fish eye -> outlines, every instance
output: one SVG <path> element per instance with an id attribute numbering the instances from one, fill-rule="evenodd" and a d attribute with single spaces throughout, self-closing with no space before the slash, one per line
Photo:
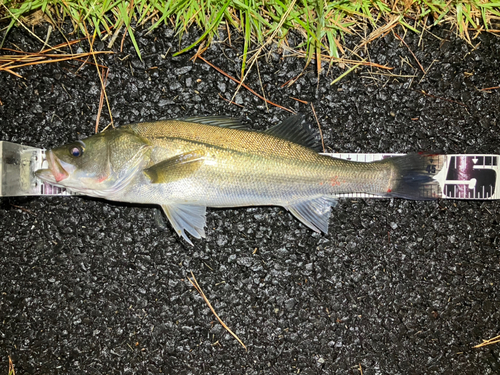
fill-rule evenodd
<path id="1" fill-rule="evenodd" d="M 84 149 L 81 145 L 74 145 L 69 148 L 69 151 L 70 155 L 77 158 L 83 155 Z"/>

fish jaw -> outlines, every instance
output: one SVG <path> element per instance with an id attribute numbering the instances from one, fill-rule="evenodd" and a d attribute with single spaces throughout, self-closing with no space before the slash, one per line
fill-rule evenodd
<path id="1" fill-rule="evenodd" d="M 39 178 L 50 183 L 57 184 L 69 177 L 74 168 L 71 164 L 64 162 L 55 155 L 53 151 L 49 150 L 46 154 L 47 159 L 48 163 L 48 169 L 44 169 L 38 170 L 35 173 Z"/>

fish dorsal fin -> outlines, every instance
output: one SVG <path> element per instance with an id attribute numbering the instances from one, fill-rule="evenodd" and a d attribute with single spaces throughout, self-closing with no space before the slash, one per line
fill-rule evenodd
<path id="1" fill-rule="evenodd" d="M 180 154 L 158 163 L 144 170 L 144 174 L 150 179 L 151 183 L 166 183 L 176 181 L 188 177 L 199 169 L 203 164 L 205 160 L 205 152 L 202 150 L 195 150 Z"/>
<path id="2" fill-rule="evenodd" d="M 299 114 L 300 115 L 294 115 L 287 118 L 281 123 L 267 130 L 266 133 L 313 149 L 319 151 L 317 143 L 315 138 L 315 134 L 306 120 L 303 115 Z"/>
<path id="3" fill-rule="evenodd" d="M 312 199 L 297 202 L 286 207 L 288 210 L 304 224 L 316 232 L 322 232 L 327 233 L 328 229 L 329 219 L 331 211 L 331 207 L 336 205 L 337 203 L 336 199 L 325 197 L 320 197 Z"/>
<path id="4" fill-rule="evenodd" d="M 190 122 L 208 125 L 228 128 L 235 129 L 249 129 L 249 127 L 241 123 L 240 119 L 222 116 L 201 116 L 197 117 L 188 117 L 176 119 L 179 121 Z"/>
<path id="5" fill-rule="evenodd" d="M 191 245 L 194 245 L 187 236 L 186 231 L 194 237 L 198 239 L 206 237 L 204 229 L 206 221 L 206 207 L 204 206 L 189 204 L 176 204 L 172 203 L 170 204 L 162 204 L 161 206 L 173 227 L 175 231 Z"/>

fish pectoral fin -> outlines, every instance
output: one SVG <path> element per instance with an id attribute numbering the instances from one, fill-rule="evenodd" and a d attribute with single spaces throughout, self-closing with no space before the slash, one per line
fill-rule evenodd
<path id="1" fill-rule="evenodd" d="M 194 245 L 187 236 L 186 231 L 190 233 L 194 237 L 198 239 L 205 238 L 205 233 L 204 229 L 206 221 L 206 207 L 201 205 L 183 204 L 172 203 L 170 204 L 163 204 L 161 206 L 173 227 L 179 236 L 183 237 L 190 245 Z"/>
<path id="2" fill-rule="evenodd" d="M 337 200 L 329 197 L 320 197 L 312 199 L 297 202 L 285 207 L 304 224 L 316 232 L 320 232 L 328 233 L 329 218 L 331 212 L 331 208 L 337 204 Z"/>
<path id="3" fill-rule="evenodd" d="M 205 160 L 205 152 L 202 150 L 194 150 L 169 158 L 148 168 L 143 171 L 145 175 L 149 178 L 152 183 L 166 183 L 176 181 L 188 177 L 200 168 L 203 164 Z"/>
<path id="4" fill-rule="evenodd" d="M 179 121 L 192 122 L 207 125 L 217 126 L 222 127 L 234 129 L 249 129 L 249 127 L 241 123 L 239 119 L 235 118 L 220 116 L 208 116 L 204 117 L 200 116 L 201 117 L 188 117 L 176 119 Z"/>
<path id="5" fill-rule="evenodd" d="M 294 115 L 287 118 L 281 123 L 267 130 L 265 132 L 275 136 L 313 149 L 319 151 L 320 149 L 316 141 L 315 134 L 306 120 L 303 115 L 299 114 L 300 115 Z"/>

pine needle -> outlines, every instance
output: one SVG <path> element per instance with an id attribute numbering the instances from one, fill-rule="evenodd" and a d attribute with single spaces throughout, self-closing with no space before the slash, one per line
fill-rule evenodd
<path id="1" fill-rule="evenodd" d="M 26 52 L 5 48 L 0 49 L 0 50 L 5 51 L 14 52 L 14 55 L 0 55 L 0 72 L 5 71 L 14 75 L 22 79 L 22 76 L 13 70 L 28 66 L 74 60 L 76 61 L 85 62 L 84 58 L 99 54 L 109 54 L 113 52 L 109 51 L 100 51 L 84 53 L 70 54 L 52 54 L 44 53 L 51 49 L 48 49 L 41 52 Z M 98 63 L 97 68 L 106 68 Z"/>
<path id="2" fill-rule="evenodd" d="M 482 343 L 475 346 L 472 348 L 478 348 L 494 344 L 499 343 L 500 343 L 500 335 L 498 336 L 497 336 L 487 340 L 483 340 L 483 342 Z"/>
<path id="3" fill-rule="evenodd" d="M 202 60 L 207 64 L 222 74 L 240 85 L 245 88 L 253 94 L 261 99 L 267 103 L 287 111 L 293 113 L 295 112 L 290 109 L 282 106 L 278 104 L 272 102 L 256 92 L 252 89 L 240 81 L 233 77 L 228 74 L 208 61 L 200 55 L 196 55 L 196 58 L 198 58 Z"/>
<path id="4" fill-rule="evenodd" d="M 225 324 L 215 311 L 208 299 L 199 285 L 193 273 L 191 271 L 192 279 L 188 277 L 188 279 L 205 301 L 208 306 L 214 315 L 223 327 L 242 345 L 245 350 L 247 350 L 247 348 L 234 332 L 232 332 L 230 328 Z"/>
<path id="5" fill-rule="evenodd" d="M 66 19 L 70 20 L 76 29 L 87 35 L 85 23 L 92 25 L 92 33 L 110 38 L 112 44 L 121 30 L 125 28 L 124 36 L 132 42 L 138 56 L 142 57 L 140 47 L 135 38 L 135 27 L 140 27 L 148 21 L 152 23 L 149 32 L 164 24 L 175 29 L 179 38 L 192 27 L 197 26 L 201 36 L 192 44 L 179 50 L 175 55 L 185 52 L 204 42 L 208 47 L 221 28 L 228 30 L 229 42 L 231 46 L 231 26 L 238 29 L 243 38 L 241 62 L 241 82 L 244 82 L 252 66 L 261 55 L 264 48 L 274 44 L 281 48 L 286 47 L 291 30 L 299 39 L 294 51 L 305 50 L 297 56 L 306 58 L 306 67 L 315 56 L 318 72 L 325 60 L 343 65 L 340 59 L 350 53 L 342 45 L 344 38 L 347 34 L 357 34 L 369 24 L 371 32 L 366 39 L 361 40 L 354 52 L 376 39 L 386 35 L 397 27 L 417 34 L 435 25 L 446 24 L 470 45 L 481 32 L 499 33 L 497 25 L 500 16 L 500 2 L 496 1 L 393 0 L 358 0 L 354 1 L 292 0 L 259 1 L 249 0 L 204 0 L 188 1 L 158 0 L 67 0 L 60 2 L 50 2 L 46 0 L 10 1 L 1 3 L 5 9 L 5 18 L 9 23 L 5 30 L 1 46 L 12 28 L 19 25 L 32 33 L 22 22 L 29 15 L 40 11 L 39 23 L 48 21 L 55 27 Z M 433 25 L 427 25 L 429 18 L 434 20 Z M 47 42 L 34 35 L 43 45 Z M 250 52 L 255 45 L 254 53 Z"/>
<path id="6" fill-rule="evenodd" d="M 426 72 L 423 67 L 419 61 L 416 56 L 402 37 L 400 37 L 397 33 L 393 34 L 405 45 L 417 63 L 424 74 L 426 73 Z"/>
<path id="7" fill-rule="evenodd" d="M 317 116 L 316 113 L 313 103 L 311 102 L 310 104 L 316 121 L 319 129 L 320 135 L 321 140 L 322 144 L 323 153 L 326 153 L 326 149 L 325 147 L 323 135 L 321 127 Z"/>
<path id="8" fill-rule="evenodd" d="M 102 112 L 103 103 L 105 94 L 105 87 L 107 83 L 108 74 L 110 69 L 106 69 L 106 71 L 105 76 L 104 73 L 104 68 L 101 75 L 104 75 L 104 80 L 103 84 L 101 87 L 101 91 L 99 105 L 98 112 L 96 118 L 96 122 L 95 131 L 96 135 L 98 133 L 100 117 Z"/>

